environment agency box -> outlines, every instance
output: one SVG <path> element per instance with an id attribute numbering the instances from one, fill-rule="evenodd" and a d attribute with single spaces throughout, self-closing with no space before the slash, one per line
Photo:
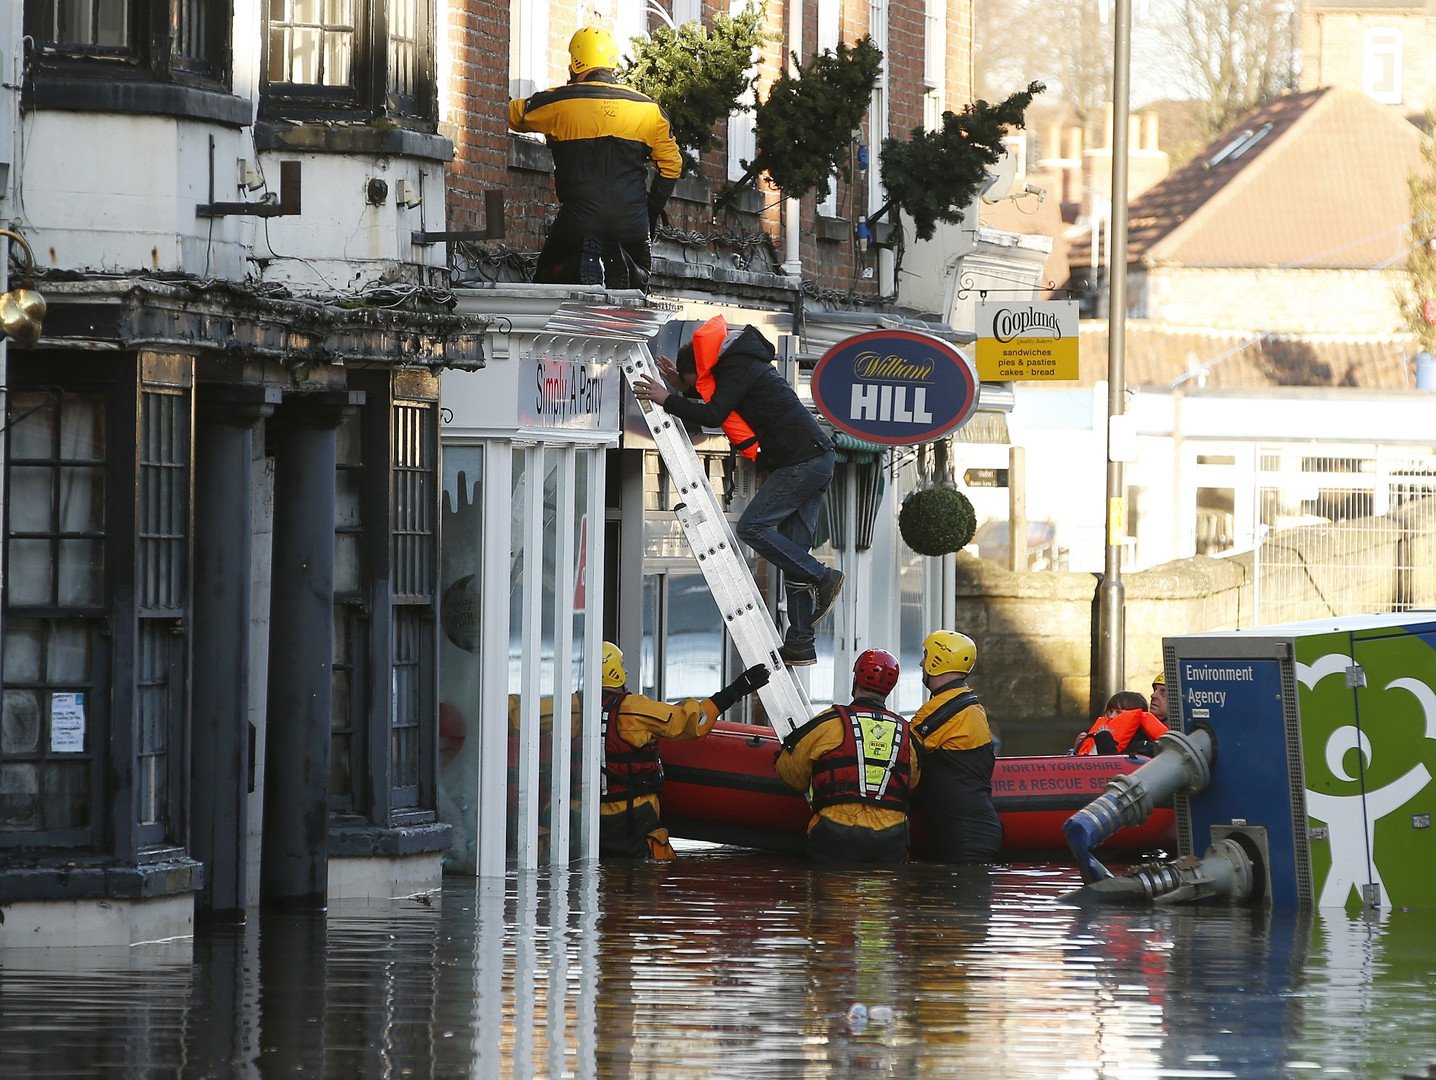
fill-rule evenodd
<path id="1" fill-rule="evenodd" d="M 1203 791 L 1176 799 L 1180 854 L 1201 856 L 1216 837 L 1235 838 L 1257 864 L 1268 902 L 1278 907 L 1361 908 L 1436 908 L 1436 834 L 1431 827 L 1436 787 L 1436 611 L 1365 615 L 1163 639 L 1170 725 L 1187 732 L 1204 725 L 1214 735 L 1215 751 L 1211 782 Z"/>

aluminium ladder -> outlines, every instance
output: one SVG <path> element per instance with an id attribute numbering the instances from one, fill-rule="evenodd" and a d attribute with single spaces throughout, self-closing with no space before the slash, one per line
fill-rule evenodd
<path id="1" fill-rule="evenodd" d="M 651 402 L 639 401 L 640 410 L 681 499 L 674 512 L 745 667 L 761 664 L 770 670 L 769 682 L 757 691 L 771 725 L 782 739 L 813 717 L 805 691 L 778 654 L 782 641 L 682 422 Z M 544 330 L 567 330 L 588 337 L 592 348 L 616 362 L 630 385 L 645 374 L 663 382 L 647 341 L 659 327 L 644 323 L 654 313 L 564 304 Z M 535 351 L 543 349 L 543 338 L 535 340 Z"/>
<path id="2" fill-rule="evenodd" d="M 774 728 L 782 738 L 811 719 L 813 714 L 801 686 L 783 663 L 778 651 L 782 642 L 742 554 L 738 550 L 733 533 L 681 421 L 651 402 L 639 401 L 641 411 L 681 499 L 674 512 L 740 656 L 747 666 L 761 664 L 771 670 L 768 684 L 757 691 Z M 635 343 L 619 363 L 630 384 L 645 374 L 663 382 L 646 343 Z"/>

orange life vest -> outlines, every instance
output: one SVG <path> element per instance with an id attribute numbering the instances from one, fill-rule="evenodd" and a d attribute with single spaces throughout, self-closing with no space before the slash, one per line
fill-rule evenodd
<path id="1" fill-rule="evenodd" d="M 722 316 L 714 316 L 694 332 L 692 341 L 697 378 L 696 387 L 704 402 L 710 402 L 717 384 L 712 372 L 718 361 L 729 329 Z M 756 435 L 744 419 L 735 410 L 720 425 L 735 450 L 750 460 L 756 460 L 760 449 Z"/>

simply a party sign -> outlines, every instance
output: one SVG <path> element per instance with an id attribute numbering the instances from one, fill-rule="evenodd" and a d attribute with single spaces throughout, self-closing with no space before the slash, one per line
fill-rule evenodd
<path id="1" fill-rule="evenodd" d="M 906 445 L 927 442 L 964 425 L 976 410 L 979 386 L 973 365 L 955 346 L 933 335 L 902 330 L 880 330 L 857 334 L 833 345 L 815 366 L 811 382 L 812 397 L 821 414 L 840 430 L 858 439 L 890 445 Z"/>

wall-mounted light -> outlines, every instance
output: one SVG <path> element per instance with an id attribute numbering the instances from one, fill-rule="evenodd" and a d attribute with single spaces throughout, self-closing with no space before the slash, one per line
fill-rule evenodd
<path id="1" fill-rule="evenodd" d="M 238 186 L 241 190 L 253 192 L 262 188 L 265 183 L 264 177 L 257 167 L 249 161 L 244 159 L 237 159 Z"/>
<path id="2" fill-rule="evenodd" d="M 24 253 L 26 263 L 21 282 L 21 287 L 0 294 L 0 331 L 5 337 L 21 345 L 33 345 L 40 337 L 42 321 L 47 311 L 47 304 L 41 294 L 33 289 L 33 252 L 27 241 L 17 233 L 0 228 L 0 234 L 19 243 Z"/>
<path id="3" fill-rule="evenodd" d="M 414 209 L 422 203 L 422 197 L 415 185 L 406 180 L 399 180 L 396 185 L 396 204 L 407 209 Z"/>

